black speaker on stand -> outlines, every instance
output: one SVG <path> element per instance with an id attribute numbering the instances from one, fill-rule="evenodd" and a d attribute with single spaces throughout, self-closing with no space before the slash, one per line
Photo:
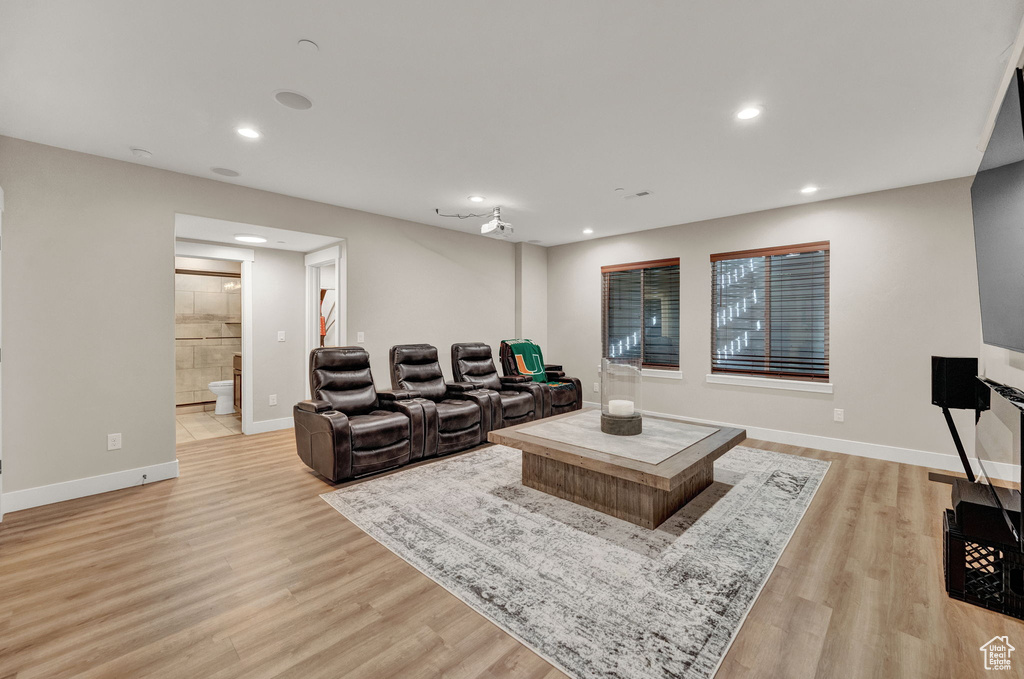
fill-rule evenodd
<path id="1" fill-rule="evenodd" d="M 975 410 L 977 419 L 982 411 L 988 408 L 988 389 L 982 389 L 978 379 L 978 358 L 944 357 L 932 356 L 932 403 L 941 408 L 969 482 L 975 482 L 975 476 L 967 458 L 963 445 L 951 416 L 950 408 Z"/>

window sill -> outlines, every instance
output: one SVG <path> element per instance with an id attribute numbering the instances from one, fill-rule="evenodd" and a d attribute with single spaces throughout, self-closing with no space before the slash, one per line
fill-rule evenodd
<path id="1" fill-rule="evenodd" d="M 757 387 L 762 388 L 832 394 L 833 390 L 833 384 L 829 383 L 757 377 L 740 375 L 718 374 L 707 374 L 706 383 Z"/>
<path id="2" fill-rule="evenodd" d="M 641 376 L 644 377 L 666 379 L 673 379 L 682 380 L 682 374 L 681 369 L 666 369 L 642 368 Z M 602 371 L 602 367 L 599 363 L 597 367 L 597 372 L 599 376 Z"/>
<path id="3" fill-rule="evenodd" d="M 681 370 L 647 368 L 642 368 L 642 377 L 682 380 L 682 375 Z"/>

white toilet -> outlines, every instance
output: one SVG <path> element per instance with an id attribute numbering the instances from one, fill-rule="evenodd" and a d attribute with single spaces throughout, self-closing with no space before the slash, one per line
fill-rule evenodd
<path id="1" fill-rule="evenodd" d="M 214 413 L 219 415 L 226 414 L 231 414 L 235 412 L 234 405 L 234 380 L 211 381 L 208 385 L 209 390 L 217 396 L 216 404 Z"/>

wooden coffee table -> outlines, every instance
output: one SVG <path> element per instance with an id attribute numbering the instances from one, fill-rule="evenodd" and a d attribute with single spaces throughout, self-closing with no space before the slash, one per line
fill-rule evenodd
<path id="1" fill-rule="evenodd" d="M 553 417 L 496 430 L 487 434 L 490 442 L 522 450 L 522 476 L 524 485 L 650 529 L 654 529 L 714 482 L 714 461 L 747 437 L 744 429 L 721 427 L 714 433 L 676 452 L 656 465 L 527 433 L 520 431 L 540 423 L 579 415 L 580 410 Z M 644 415 L 644 421 L 681 422 Z M 708 426 L 684 421 L 685 425 Z"/>

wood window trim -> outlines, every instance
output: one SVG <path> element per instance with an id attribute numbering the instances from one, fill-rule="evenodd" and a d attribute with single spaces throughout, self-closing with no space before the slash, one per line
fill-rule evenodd
<path id="1" fill-rule="evenodd" d="M 826 251 L 830 250 L 830 241 L 815 242 L 777 247 L 772 247 L 730 252 L 713 254 L 709 255 L 712 262 L 751 258 L 803 253 L 808 252 Z"/>
<path id="2" fill-rule="evenodd" d="M 664 259 L 614 265 L 602 266 L 601 271 L 602 274 L 606 273 L 666 267 L 673 266 L 679 266 L 680 260 L 678 257 Z"/>

